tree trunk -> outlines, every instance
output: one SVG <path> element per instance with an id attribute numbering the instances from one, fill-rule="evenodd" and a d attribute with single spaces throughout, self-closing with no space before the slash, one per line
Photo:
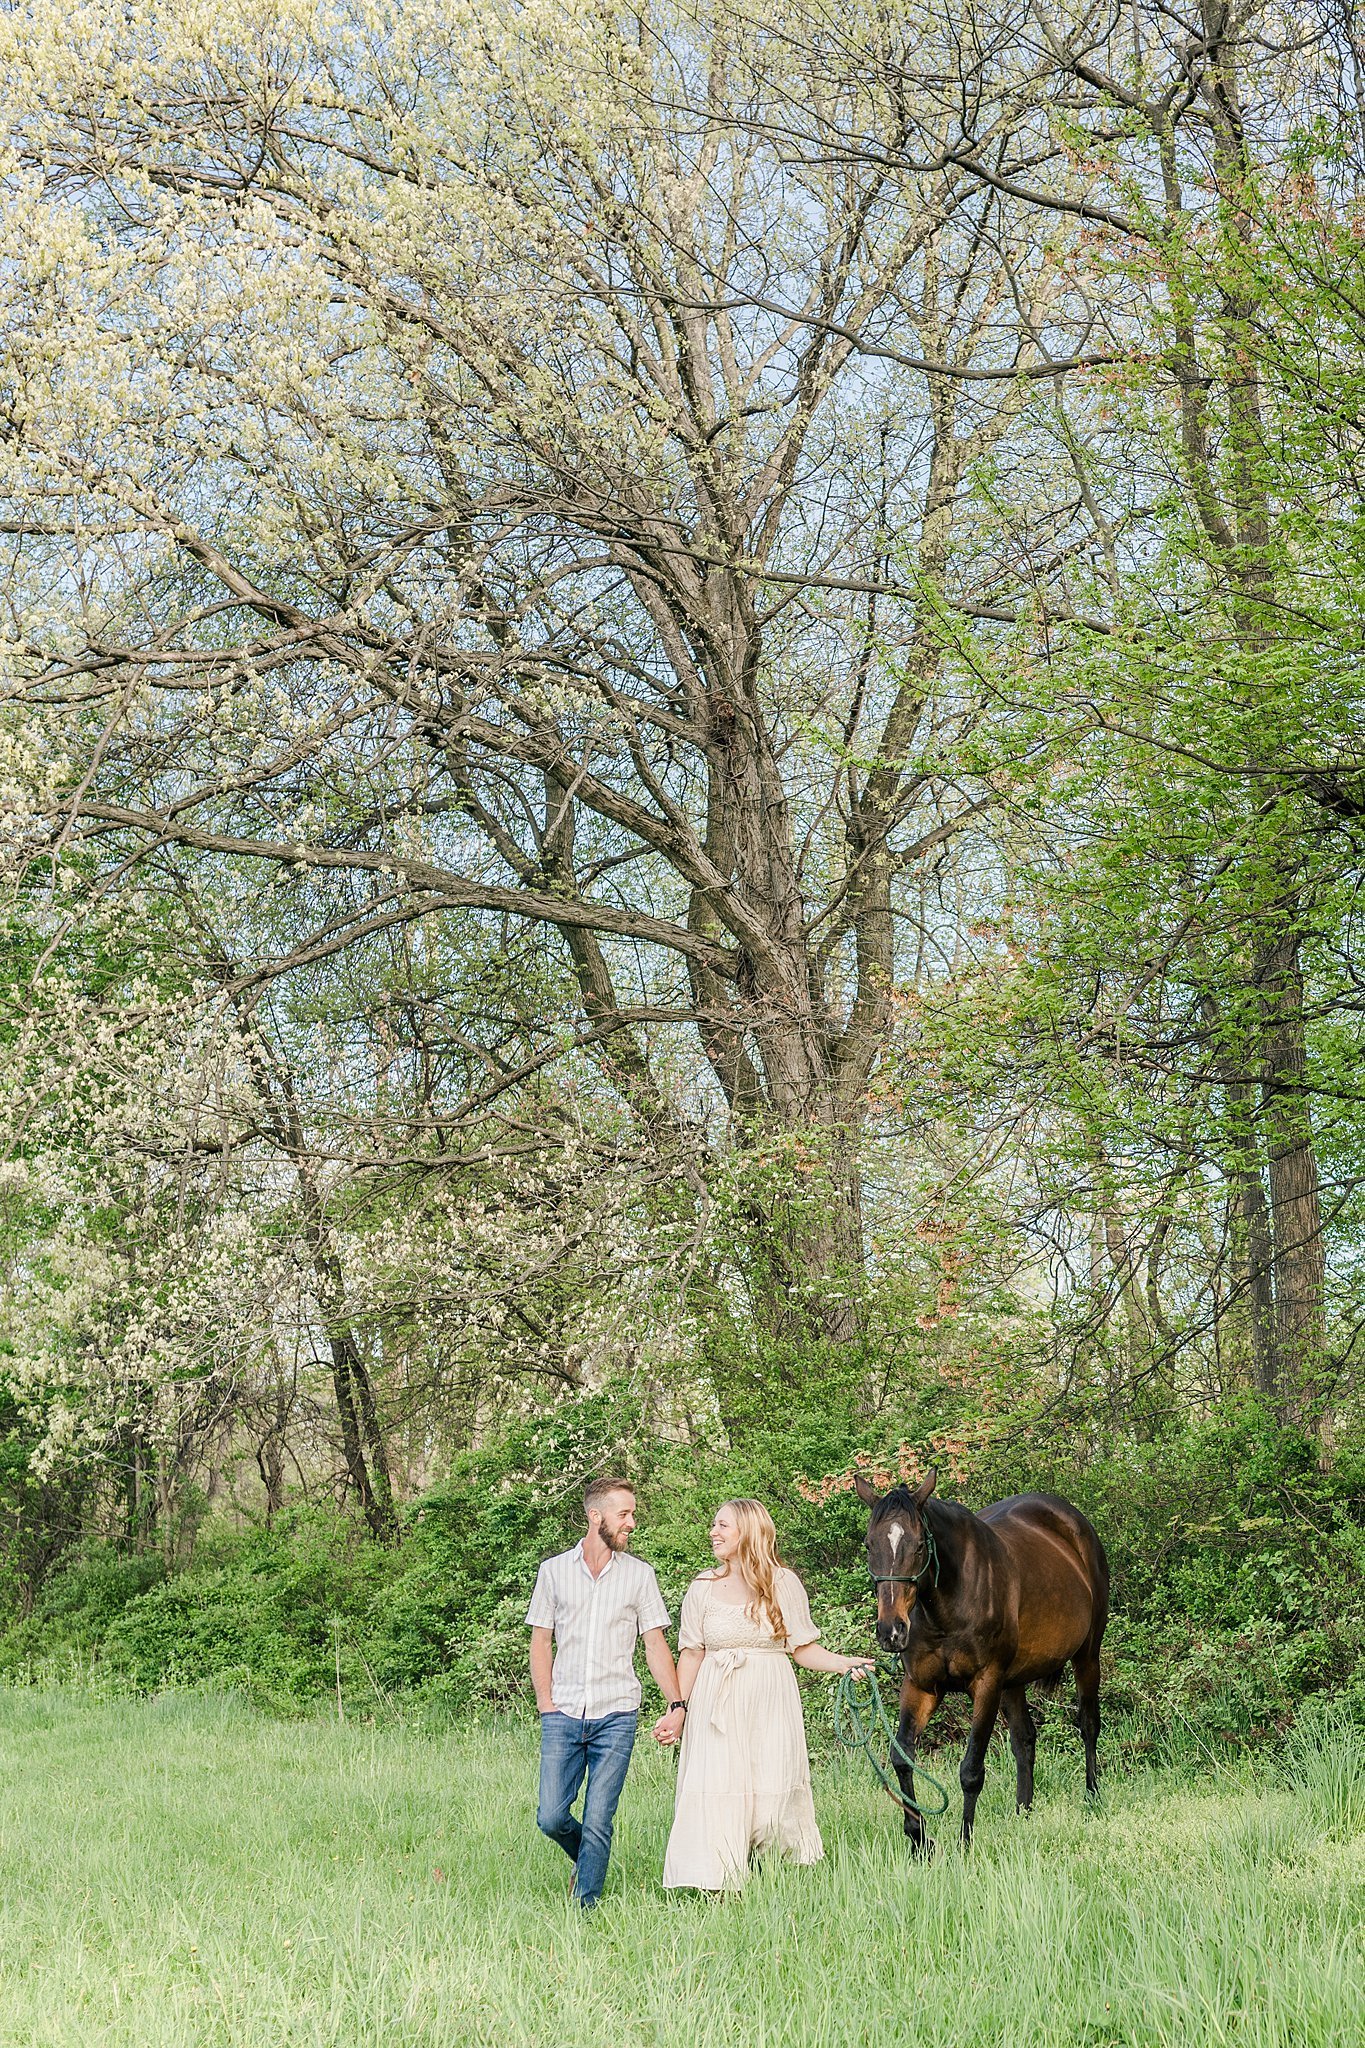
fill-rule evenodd
<path id="1" fill-rule="evenodd" d="M 1277 1348 L 1279 1353 L 1283 1404 L 1287 1419 L 1316 1423 L 1323 1399 L 1325 1266 L 1318 1167 L 1305 1087 L 1307 1065 L 1304 1020 L 1304 992 L 1297 926 L 1293 915 L 1279 918 L 1280 931 L 1259 962 L 1265 1016 L 1263 1114 L 1267 1140 Z"/>
<path id="2" fill-rule="evenodd" d="M 347 1472 L 372 1533 L 380 1542 L 392 1542 L 397 1531 L 387 1462 L 374 1420 L 372 1394 L 368 1402 L 369 1418 L 366 1429 L 372 1452 L 376 1440 L 381 1450 L 372 1479 L 361 1437 L 366 1405 L 360 1390 L 370 1386 L 353 1333 L 343 1321 L 332 1321 L 328 1333 L 333 1382 Z"/>
<path id="3" fill-rule="evenodd" d="M 317 1283 L 317 1300 L 331 1355 L 333 1385 L 347 1473 L 372 1534 L 382 1543 L 396 1540 L 397 1528 L 388 1457 L 371 1382 L 360 1347 L 346 1315 L 344 1282 L 290 1072 L 283 1060 L 270 1054 L 260 1038 L 247 1034 L 246 1055 L 271 1112 L 274 1136 L 292 1165 L 298 1190 L 303 1231 Z"/>
<path id="4" fill-rule="evenodd" d="M 1255 1106 L 1250 1086 L 1242 1079 L 1227 1082 L 1227 1095 L 1235 1122 L 1234 1153 L 1226 1171 L 1233 1194 L 1233 1251 L 1248 1304 L 1253 1366 L 1257 1389 L 1279 1408 L 1283 1397 L 1283 1375 L 1275 1306 L 1273 1241 L 1261 1162 Z"/>
<path id="5" fill-rule="evenodd" d="M 1208 395 L 1214 380 L 1201 370 L 1195 327 L 1193 281 L 1175 265 L 1170 271 L 1184 465 L 1193 505 L 1223 579 L 1235 640 L 1245 654 L 1262 658 L 1272 645 L 1276 572 L 1267 477 L 1268 448 L 1262 408 L 1261 351 L 1254 283 L 1244 259 L 1257 234 L 1253 199 L 1257 182 L 1248 150 L 1236 64 L 1238 38 L 1232 14 L 1218 0 L 1200 0 L 1204 37 L 1201 89 L 1210 129 L 1212 170 L 1219 208 L 1218 307 L 1216 322 L 1227 411 L 1225 445 L 1219 450 L 1209 431 Z M 1280 848 L 1267 850 L 1278 882 L 1270 902 L 1252 909 L 1252 982 L 1260 1007 L 1260 1120 L 1265 1142 L 1270 1197 L 1268 1223 L 1259 1160 L 1238 1168 L 1237 1184 L 1248 1257 L 1258 1377 L 1285 1419 L 1305 1420 L 1321 1397 L 1325 1270 L 1316 1155 L 1304 1083 L 1306 1070 L 1299 892 L 1292 855 Z M 1154 131 L 1161 141 L 1168 216 L 1177 248 L 1181 211 L 1168 103 Z M 1253 1115 L 1246 1116 L 1246 1145 L 1253 1144 Z"/>
<path id="6" fill-rule="evenodd" d="M 745 1227 L 744 1268 L 756 1317 L 768 1332 L 782 1337 L 818 1336 L 841 1342 L 853 1341 L 859 1330 L 858 1295 L 864 1256 L 861 1204 L 861 1180 L 855 1137 L 836 1127 L 822 1134 L 805 1129 L 776 1134 L 767 1145 L 757 1141 L 742 1168 L 748 1186 L 742 1208 Z"/>
<path id="7" fill-rule="evenodd" d="M 1091 1287 L 1103 1309 L 1107 1337 L 1111 1337 L 1116 1309 L 1122 1323 L 1122 1336 L 1110 1352 L 1122 1358 L 1122 1404 L 1131 1417 L 1136 1401 L 1139 1382 L 1152 1354 L 1152 1334 L 1147 1307 L 1139 1277 L 1137 1257 L 1130 1224 L 1123 1211 L 1110 1158 L 1103 1142 L 1095 1137 L 1090 1146 L 1094 1205 L 1091 1215 L 1090 1238 Z"/>
<path id="8" fill-rule="evenodd" d="M 284 1504 L 284 1461 L 279 1434 L 273 1429 L 256 1448 L 256 1460 L 264 1488 L 266 1524 L 269 1528 Z"/>

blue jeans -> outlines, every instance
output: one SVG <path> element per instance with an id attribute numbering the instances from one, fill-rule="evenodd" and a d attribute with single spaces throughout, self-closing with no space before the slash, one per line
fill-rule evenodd
<path id="1" fill-rule="evenodd" d="M 604 1885 L 610 1851 L 615 1811 L 628 1769 L 638 1725 L 638 1712 L 631 1710 L 591 1719 L 574 1718 L 559 1711 L 541 1715 L 540 1785 L 537 1823 L 542 1832 L 562 1848 L 576 1866 L 574 1895 L 581 1908 L 596 1905 Z M 581 1821 L 570 1811 L 587 1777 Z"/>

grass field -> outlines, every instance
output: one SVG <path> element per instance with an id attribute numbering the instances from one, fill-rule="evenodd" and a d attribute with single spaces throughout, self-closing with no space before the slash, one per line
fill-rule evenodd
<path id="1" fill-rule="evenodd" d="M 905 1859 L 894 1809 L 848 1761 L 819 1764 L 815 1789 L 828 1857 L 816 1870 L 764 1869 L 736 1901 L 663 1897 L 657 1883 L 671 1800 L 672 1759 L 642 1743 L 621 1805 L 611 1887 L 598 1913 L 586 1921 L 565 1901 L 566 1862 L 533 1831 L 534 1733 L 519 1726 L 440 1737 L 326 1721 L 278 1724 L 229 1699 L 171 1695 L 151 1702 L 95 1703 L 71 1693 L 0 1692 L 0 2044 L 7 2048 L 232 2044 L 232 2048 L 524 2043 L 566 2048 L 717 2048 L 722 2044 L 1009 2044 L 1009 2048 L 1115 2044 L 1353 2044 L 1365 2038 L 1365 1749 L 1347 1730 L 1304 1745 L 1296 1772 L 1258 1782 L 1239 1764 L 1199 1782 L 1172 1773 L 1110 1778 L 1100 1810 L 1084 1810 L 1075 1740 L 1052 1724 L 1042 1743 L 1039 1803 L 1031 1819 L 1011 1813 L 1009 1754 L 995 1747 L 971 1858 L 949 1845 L 926 1867 Z"/>

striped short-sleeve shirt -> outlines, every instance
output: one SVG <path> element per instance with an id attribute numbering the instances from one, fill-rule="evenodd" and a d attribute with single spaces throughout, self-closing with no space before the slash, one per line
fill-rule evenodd
<path id="1" fill-rule="evenodd" d="M 637 1640 L 646 1630 L 668 1627 L 670 1617 L 651 1566 L 625 1552 L 614 1552 L 596 1578 L 585 1563 L 581 1541 L 572 1550 L 553 1556 L 540 1565 L 526 1621 L 529 1626 L 553 1630 L 556 1652 L 552 1672 L 552 1698 L 556 1709 L 575 1718 L 597 1718 L 607 1714 L 638 1710 L 643 1693 L 633 1665 Z"/>

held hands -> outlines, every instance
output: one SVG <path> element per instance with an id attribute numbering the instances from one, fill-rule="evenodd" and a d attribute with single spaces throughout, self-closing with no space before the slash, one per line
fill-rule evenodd
<path id="1" fill-rule="evenodd" d="M 675 1707 L 660 1717 L 652 1729 L 653 1738 L 663 1746 L 672 1746 L 680 1740 L 685 1720 L 685 1710 L 680 1707 Z"/>

